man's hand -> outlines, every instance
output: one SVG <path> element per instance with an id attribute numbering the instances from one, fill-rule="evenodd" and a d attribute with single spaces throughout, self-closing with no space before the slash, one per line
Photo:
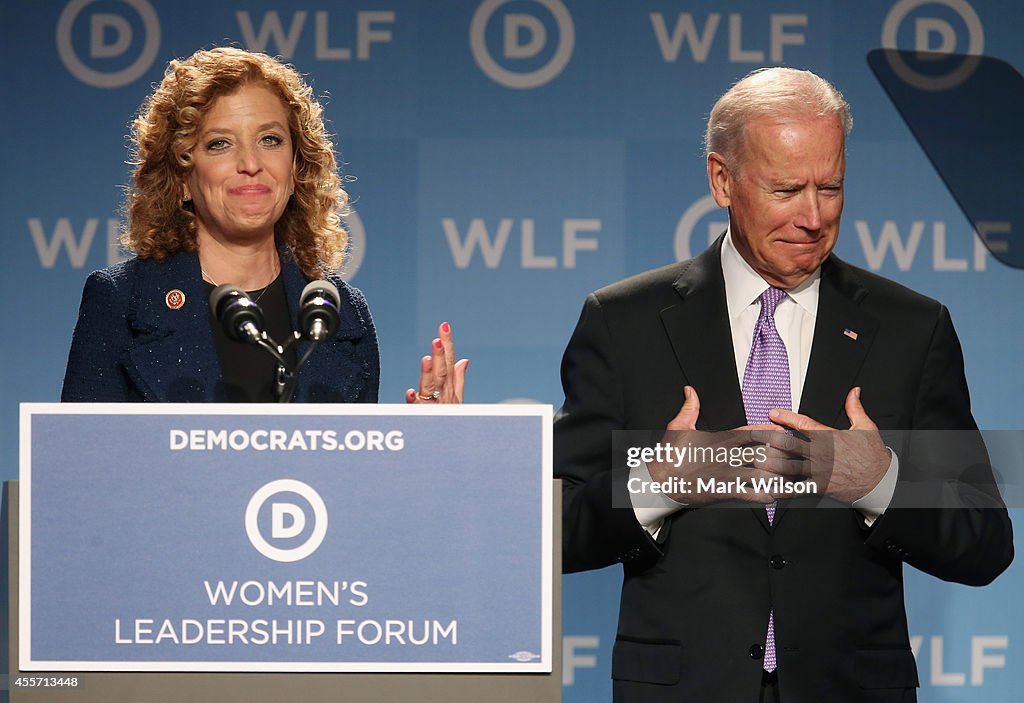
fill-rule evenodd
<path id="1" fill-rule="evenodd" d="M 721 457 L 723 452 L 734 457 L 737 450 L 747 447 L 747 454 L 752 455 L 754 451 L 750 439 L 751 429 L 772 429 L 772 426 L 744 427 L 722 432 L 696 432 L 696 424 L 700 410 L 700 402 L 696 390 L 688 385 L 684 389 L 684 403 L 679 412 L 669 423 L 660 444 L 664 447 L 684 451 L 696 448 L 704 450 L 696 460 L 685 459 L 681 461 L 649 461 L 646 466 L 654 482 L 664 484 L 671 480 L 683 490 L 666 493 L 674 501 L 695 506 L 730 500 L 737 500 L 765 504 L 776 499 L 769 493 L 756 491 L 751 483 L 752 479 L 768 479 L 777 475 L 772 470 L 758 467 L 750 463 L 716 461 L 710 457 Z M 710 485 L 725 487 L 723 492 L 698 489 Z"/>
<path id="2" fill-rule="evenodd" d="M 757 431 L 751 434 L 754 440 L 770 445 L 768 460 L 759 466 L 765 470 L 778 473 L 799 473 L 818 484 L 819 491 L 845 504 L 850 504 L 871 492 L 883 477 L 891 462 L 891 458 L 874 423 L 868 415 L 860 401 L 860 387 L 854 387 L 847 395 L 844 408 L 851 422 L 850 430 L 835 430 L 806 416 L 784 409 L 773 409 L 770 413 L 771 420 L 778 425 L 806 434 L 809 440 L 777 431 L 771 432 Z"/>

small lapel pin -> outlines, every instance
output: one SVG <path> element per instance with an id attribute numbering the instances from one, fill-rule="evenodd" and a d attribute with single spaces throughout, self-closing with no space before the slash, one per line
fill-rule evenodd
<path id="1" fill-rule="evenodd" d="M 172 289 L 165 294 L 165 303 L 168 308 L 172 310 L 176 310 L 180 309 L 184 306 L 186 298 L 184 292 L 178 289 Z"/>
<path id="2" fill-rule="evenodd" d="M 858 338 L 858 333 L 848 328 L 844 328 L 843 334 L 852 340 L 856 341 Z"/>

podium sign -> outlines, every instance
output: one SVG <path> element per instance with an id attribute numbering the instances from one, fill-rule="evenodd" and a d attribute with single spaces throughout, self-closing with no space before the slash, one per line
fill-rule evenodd
<path id="1" fill-rule="evenodd" d="M 89 671 L 551 672 L 551 410 L 549 406 L 465 406 L 22 404 L 21 425 L 20 665 L 22 670 Z"/>

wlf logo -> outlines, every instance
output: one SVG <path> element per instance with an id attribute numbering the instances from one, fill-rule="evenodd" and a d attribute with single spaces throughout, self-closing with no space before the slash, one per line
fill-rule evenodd
<path id="1" fill-rule="evenodd" d="M 562 72 L 570 60 L 575 45 L 575 33 L 572 18 L 562 0 L 533 0 L 534 4 L 546 9 L 557 30 L 556 44 L 552 52 L 548 26 L 538 14 L 507 12 L 500 16 L 500 32 L 501 57 L 505 66 L 498 63 L 488 46 L 488 37 L 492 17 L 496 16 L 497 10 L 512 0 L 484 0 L 473 15 L 470 30 L 470 45 L 475 61 L 488 77 L 506 87 L 516 89 L 532 89 L 548 83 Z"/>
<path id="2" fill-rule="evenodd" d="M 261 487 L 250 499 L 245 514 L 245 526 L 248 538 L 256 550 L 268 558 L 280 562 L 295 562 L 310 556 L 320 545 L 327 533 L 328 516 L 325 504 L 320 495 L 309 484 L 293 479 L 282 479 L 273 481 Z M 307 510 L 292 499 L 276 498 L 282 494 L 293 494 L 305 499 L 312 511 L 312 529 L 307 531 Z M 269 540 L 261 529 L 261 512 L 269 502 Z M 308 536 L 296 545 L 292 543 L 308 532 Z"/>
<path id="3" fill-rule="evenodd" d="M 156 12 L 148 0 L 122 0 L 123 4 L 129 6 L 137 16 L 98 11 L 86 14 L 88 21 L 88 42 L 82 42 L 88 46 L 87 59 L 93 65 L 87 65 L 76 49 L 74 38 L 76 26 L 79 16 L 94 0 L 72 0 L 63 10 L 58 21 L 56 36 L 57 49 L 61 59 L 69 71 L 82 82 L 100 88 L 117 88 L 131 83 L 144 74 L 154 62 L 160 46 L 160 23 Z M 103 68 L 107 66 L 123 66 L 133 48 L 142 45 L 135 59 L 127 66 L 115 68 Z M 135 41 L 132 19 L 137 28 L 140 20 L 144 36 L 141 42 Z M 102 3 L 106 7 L 111 3 Z"/>
<path id="4" fill-rule="evenodd" d="M 893 71 L 908 84 L 922 90 L 943 91 L 955 87 L 971 76 L 978 64 L 984 48 L 984 28 L 976 12 L 966 0 L 900 0 L 893 5 L 885 19 L 882 30 L 882 47 L 886 49 L 899 49 L 900 30 L 905 25 L 913 25 L 913 51 L 917 53 L 919 66 L 913 69 L 898 51 L 885 52 Z M 968 55 L 947 67 L 945 56 L 956 53 Z M 934 14 L 926 15 L 918 9 L 927 6 Z M 957 38 L 966 32 L 966 44 Z M 931 71 L 920 70 L 930 63 Z M 958 21 L 950 22 L 955 14 Z M 914 14 L 912 23 L 906 21 Z"/>

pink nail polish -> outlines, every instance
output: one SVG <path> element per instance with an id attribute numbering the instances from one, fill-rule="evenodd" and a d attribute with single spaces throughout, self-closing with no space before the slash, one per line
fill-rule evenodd
<path id="1" fill-rule="evenodd" d="M 442 344 L 440 340 L 441 339 L 434 339 L 433 342 L 433 346 L 435 350 L 439 350 L 442 348 Z"/>
<path id="2" fill-rule="evenodd" d="M 446 320 L 441 326 L 442 331 L 446 334 L 450 334 L 450 326 L 448 322 Z"/>

